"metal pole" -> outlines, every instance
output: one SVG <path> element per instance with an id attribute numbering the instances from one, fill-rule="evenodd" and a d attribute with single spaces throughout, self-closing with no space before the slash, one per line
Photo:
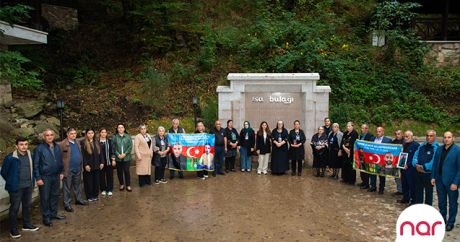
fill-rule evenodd
<path id="1" fill-rule="evenodd" d="M 197 125 L 196 110 L 196 105 L 194 105 L 194 113 L 195 127 L 195 131 L 197 129 Z"/>
<path id="2" fill-rule="evenodd" d="M 61 131 L 60 129 L 61 137 L 61 142 L 64 138 L 63 123 L 63 109 L 60 109 L 60 127 Z"/>

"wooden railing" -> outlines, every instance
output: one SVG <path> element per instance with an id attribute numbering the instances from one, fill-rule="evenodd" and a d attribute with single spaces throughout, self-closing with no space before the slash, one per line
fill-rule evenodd
<path id="1" fill-rule="evenodd" d="M 446 26 L 445 33 L 443 30 L 443 22 L 442 18 L 415 18 L 412 22 L 412 28 L 416 30 L 418 36 L 420 36 L 426 40 L 460 40 L 460 18 L 449 18 Z"/>

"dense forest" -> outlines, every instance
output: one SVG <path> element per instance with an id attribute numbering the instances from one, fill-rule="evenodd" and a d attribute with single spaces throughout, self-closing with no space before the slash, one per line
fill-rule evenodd
<path id="1" fill-rule="evenodd" d="M 185 125 L 193 126 L 190 119 L 193 115 L 192 96 L 199 97 L 198 114 L 208 127 L 217 116 L 217 85 L 229 85 L 226 79 L 227 73 L 271 73 L 312 72 L 319 73 L 321 78 L 317 85 L 331 85 L 330 104 L 330 117 L 342 124 L 349 120 L 359 123 L 366 122 L 391 128 L 410 127 L 420 133 L 427 127 L 460 132 L 460 67 L 454 65 L 437 68 L 434 63 L 435 56 L 426 55 L 432 47 L 419 39 L 411 28 L 404 28 L 404 23 L 416 15 L 410 11 L 420 6 L 415 3 L 400 4 L 396 1 L 342 0 L 168 0 L 107 0 L 97 1 L 81 0 L 77 2 L 79 27 L 73 30 L 49 29 L 48 44 L 37 46 L 12 46 L 7 54 L 2 54 L 2 61 L 18 62 L 17 54 L 26 59 L 20 62 L 24 76 L 34 74 L 28 78 L 19 78 L 13 83 L 14 93 L 24 93 L 24 87 L 37 95 L 43 92 L 66 99 L 65 124 L 84 128 L 89 126 L 113 128 L 121 120 L 133 129 L 143 122 L 152 124 L 150 131 L 174 117 L 182 117 Z M 372 33 L 386 36 L 385 46 L 372 46 Z"/>

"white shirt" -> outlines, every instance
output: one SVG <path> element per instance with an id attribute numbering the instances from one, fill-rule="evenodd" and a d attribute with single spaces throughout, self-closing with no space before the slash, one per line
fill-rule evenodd
<path id="1" fill-rule="evenodd" d="M 374 143 L 382 143 L 383 139 L 384 136 L 383 135 L 380 139 L 377 137 L 375 138 Z"/>

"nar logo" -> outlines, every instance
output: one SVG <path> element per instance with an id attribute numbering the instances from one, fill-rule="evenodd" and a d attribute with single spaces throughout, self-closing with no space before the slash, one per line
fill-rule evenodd
<path id="1" fill-rule="evenodd" d="M 396 242 L 419 242 L 428 241 L 433 242 L 442 241 L 444 237 L 445 233 L 445 224 L 441 215 L 436 209 L 431 206 L 423 204 L 419 204 L 408 207 L 401 214 L 398 219 L 396 228 L 397 236 Z"/>

